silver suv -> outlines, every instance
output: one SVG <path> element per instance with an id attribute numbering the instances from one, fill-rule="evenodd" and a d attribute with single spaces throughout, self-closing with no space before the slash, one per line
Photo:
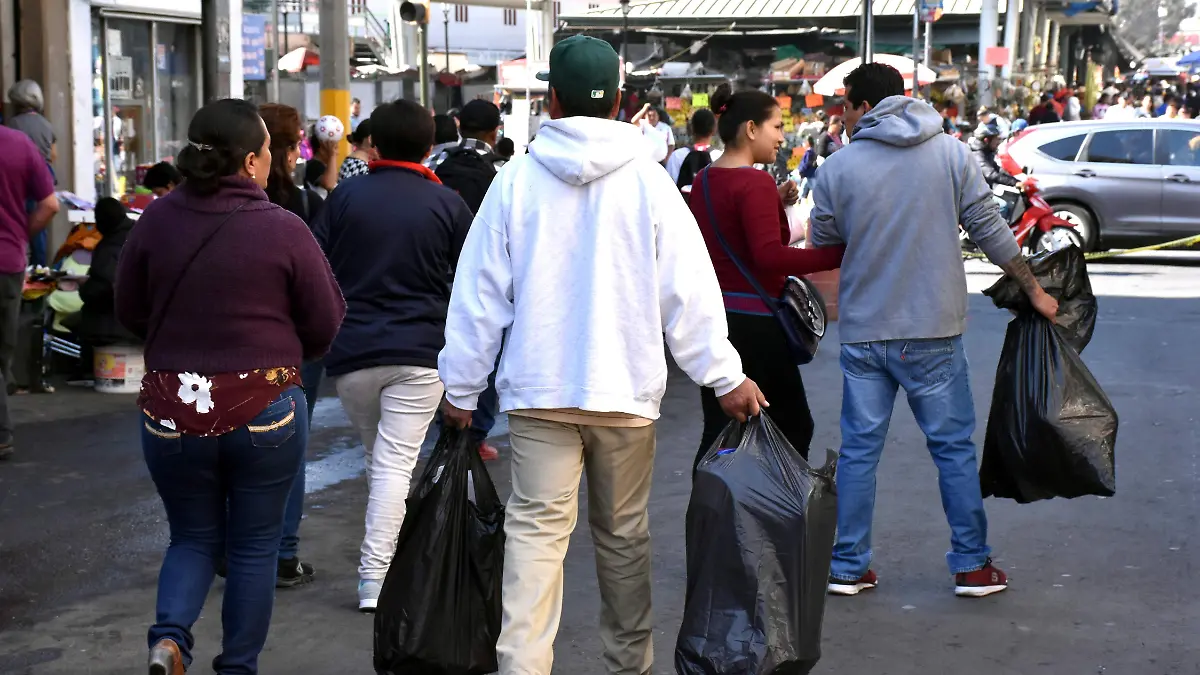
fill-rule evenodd
<path id="1" fill-rule="evenodd" d="M 1129 121 L 1093 121 L 1057 123 L 1030 127 L 1007 141 L 997 155 L 1005 169 L 1015 174 L 1028 168 L 1057 215 L 1077 226 L 1089 250 L 1147 245 L 1200 234 L 1200 121 L 1148 119 Z"/>

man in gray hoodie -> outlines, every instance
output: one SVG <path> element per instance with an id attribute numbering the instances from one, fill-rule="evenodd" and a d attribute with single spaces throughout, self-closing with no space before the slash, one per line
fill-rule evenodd
<path id="1" fill-rule="evenodd" d="M 849 596 L 877 586 L 877 577 L 870 568 L 872 522 L 878 466 L 898 389 L 902 386 L 937 467 L 943 505 L 951 530 L 951 549 L 946 558 L 959 596 L 982 597 L 1006 589 L 1006 575 L 991 564 L 986 518 L 976 469 L 975 416 L 963 339 L 967 306 L 967 288 L 958 235 L 960 223 L 987 257 L 1020 282 L 1038 311 L 1053 321 L 1058 305 L 1038 284 L 996 205 L 967 146 L 942 132 L 942 118 L 929 104 L 904 96 L 903 78 L 895 68 L 875 63 L 860 66 L 846 78 L 846 125 L 852 131 L 850 144 L 824 162 L 814 194 L 810 238 L 815 247 L 846 244 L 839 294 L 841 359 L 844 376 L 841 455 L 838 468 L 839 518 L 829 592 Z"/>

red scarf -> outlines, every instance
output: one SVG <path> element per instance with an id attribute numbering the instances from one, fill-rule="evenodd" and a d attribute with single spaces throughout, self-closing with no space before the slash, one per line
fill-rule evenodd
<path id="1" fill-rule="evenodd" d="M 414 172 L 431 181 L 439 185 L 443 183 L 432 170 L 422 164 L 402 161 L 388 160 L 374 160 L 367 165 L 370 172 L 374 172 L 378 169 L 383 168 L 396 168 L 405 169 Z"/>

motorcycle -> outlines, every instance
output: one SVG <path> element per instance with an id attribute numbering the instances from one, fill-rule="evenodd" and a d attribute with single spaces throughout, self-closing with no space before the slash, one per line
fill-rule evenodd
<path id="1" fill-rule="evenodd" d="M 1042 196 L 1036 180 L 1026 172 L 1027 177 L 1021 185 L 1014 187 L 999 185 L 992 187 L 998 202 L 1003 202 L 1009 226 L 1022 250 L 1028 254 L 1036 254 L 1045 251 L 1053 251 L 1073 245 L 1083 248 L 1084 240 L 1072 224 L 1054 214 L 1054 210 Z M 964 248 L 975 248 L 970 244 L 965 231 L 960 230 L 960 235 L 964 243 Z"/>

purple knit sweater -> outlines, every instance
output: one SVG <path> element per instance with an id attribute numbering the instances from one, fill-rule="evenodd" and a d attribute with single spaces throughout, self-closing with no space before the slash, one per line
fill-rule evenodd
<path id="1" fill-rule="evenodd" d="M 200 196 L 183 185 L 166 197 L 152 202 L 131 232 L 121 256 L 116 283 L 116 315 L 123 325 L 143 340 L 149 339 L 145 353 L 146 369 L 212 374 L 272 367 L 295 366 L 325 354 L 337 334 L 345 311 L 345 303 L 325 257 L 303 220 L 271 202 L 253 181 L 236 177 L 223 179 L 216 195 Z M 220 230 L 191 263 L 172 300 L 167 297 L 188 259 L 204 239 L 220 225 Z M 226 216 L 244 202 L 242 209 L 223 225 Z"/>

